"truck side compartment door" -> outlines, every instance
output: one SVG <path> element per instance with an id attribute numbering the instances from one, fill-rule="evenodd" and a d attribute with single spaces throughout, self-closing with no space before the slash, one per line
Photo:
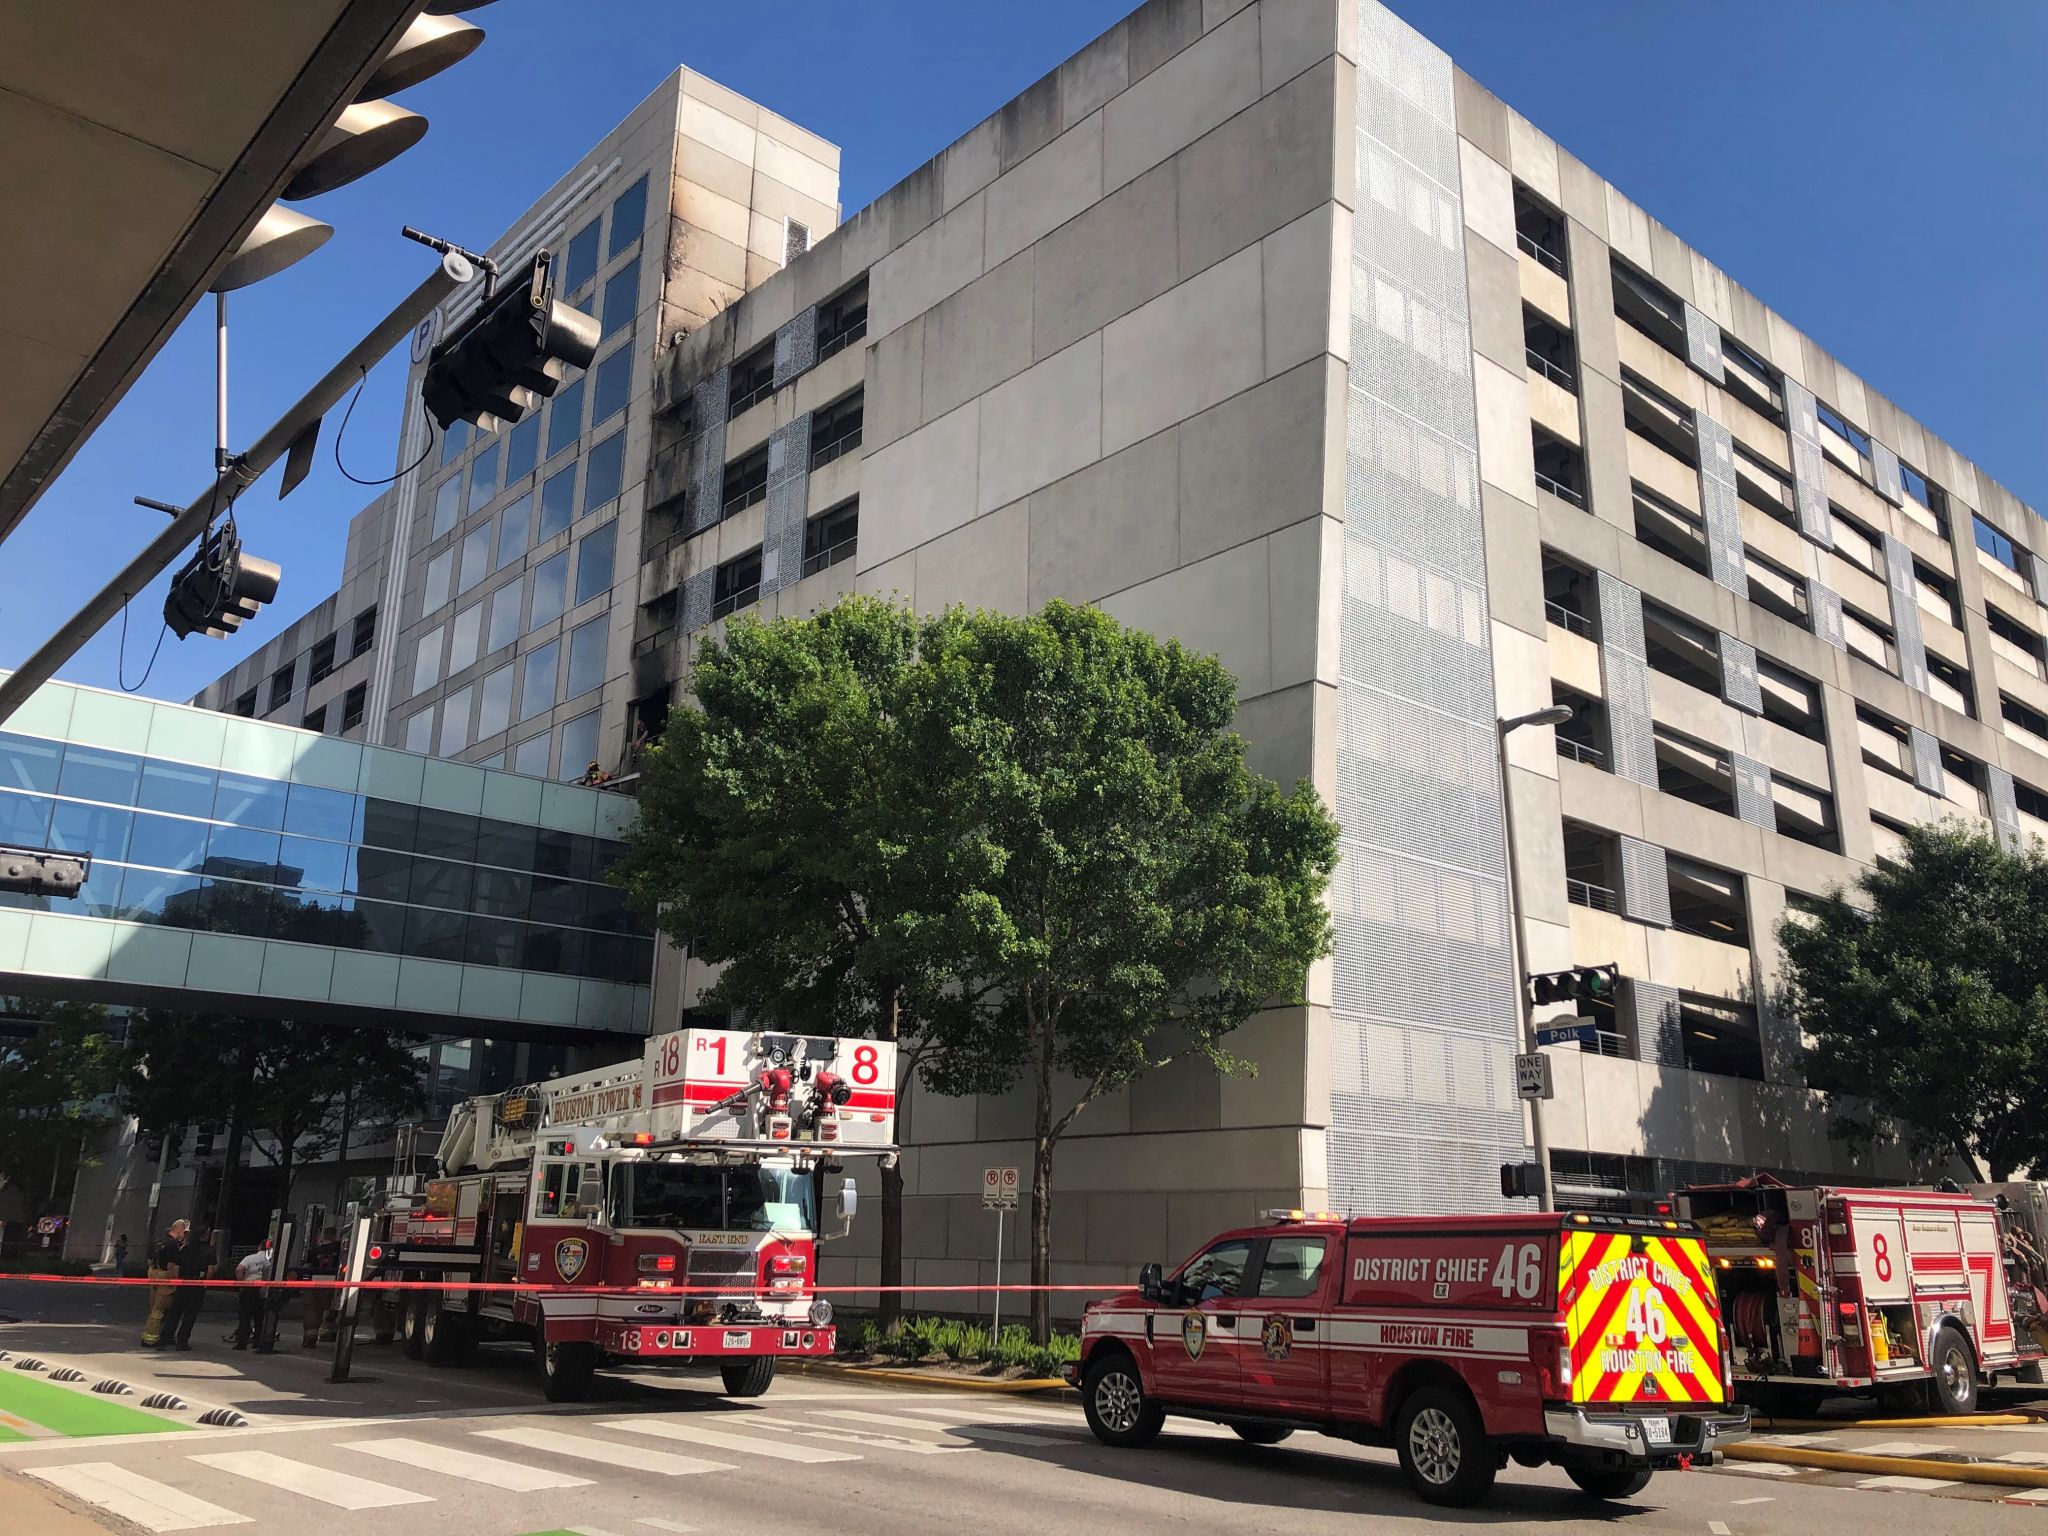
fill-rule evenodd
<path id="1" fill-rule="evenodd" d="M 1994 1359 L 2008 1359 L 2016 1353 L 2016 1340 L 2003 1263 L 2003 1248 L 1996 1215 L 1992 1210 L 1964 1210 L 1959 1213 L 1962 1253 L 1977 1322 L 1979 1356 Z"/>
<path id="2" fill-rule="evenodd" d="M 1331 1360 L 1327 1337 L 1333 1291 L 1331 1277 L 1340 1267 L 1339 1239 L 1321 1234 L 1277 1234 L 1266 1241 L 1249 1302 L 1241 1309 L 1239 1322 L 1242 1383 L 1248 1409 L 1318 1419 L 1328 1417 Z"/>

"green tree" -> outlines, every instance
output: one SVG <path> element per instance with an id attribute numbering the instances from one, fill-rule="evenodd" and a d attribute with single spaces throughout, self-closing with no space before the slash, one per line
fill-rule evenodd
<path id="1" fill-rule="evenodd" d="M 1033 617 L 953 611 L 925 626 L 912 690 L 901 708 L 901 747 L 928 787 L 917 799 L 912 864 L 920 880 L 956 896 L 929 941 L 949 982 L 923 1003 L 937 1050 L 927 1070 L 947 1092 L 989 1092 L 1028 1082 L 1034 1106 L 1031 1248 L 1033 1285 L 1049 1283 L 1055 1147 L 1091 1103 L 1180 1058 L 1199 1055 L 1224 1072 L 1246 1068 L 1225 1049 L 1229 1034 L 1259 1010 L 1299 1000 L 1309 965 L 1331 946 L 1324 892 L 1337 855 L 1337 825 L 1306 781 L 1289 794 L 1246 768 L 1244 740 L 1234 733 L 1236 681 L 1218 661 L 1121 625 L 1100 611 L 1055 602 Z M 1050 1334 L 1050 1295 L 1033 1291 L 1032 1326 L 1041 1344 Z"/>
<path id="2" fill-rule="evenodd" d="M 1835 891 L 1814 913 L 1789 915 L 1778 933 L 1784 954 L 1782 1008 L 1810 1038 L 1810 1075 L 1816 1087 L 1861 1101 L 1869 1112 L 1838 1110 L 1830 1134 L 1866 1146 L 1879 1131 L 1878 1116 L 1904 1122 L 1918 1151 L 1952 1153 L 2000 1181 L 2021 1168 L 2048 1169 L 2048 870 L 2040 843 L 2008 852 L 1983 833 L 1949 822 L 1910 828 L 1898 858 L 1882 860 L 1857 880 L 1861 903 Z"/>
<path id="3" fill-rule="evenodd" d="M 0 1183 L 16 1188 L 32 1210 L 52 1210 L 71 1193 L 67 1178 L 92 1161 L 94 1145 L 114 1123 L 110 1096 L 118 1079 L 119 1048 L 110 1035 L 104 1010 L 95 1004 L 15 1002 L 0 1010 L 14 1017 L 41 1017 L 31 1034 L 0 1043 Z"/>
<path id="4" fill-rule="evenodd" d="M 878 599 L 852 598 L 813 617 L 764 623 L 745 617 L 698 650 L 690 679 L 694 702 L 672 710 L 662 737 L 643 762 L 637 821 L 617 874 L 633 903 L 696 958 L 724 968 L 707 1001 L 799 1031 L 879 1037 L 899 1045 L 899 1091 L 907 1090 L 922 1058 L 913 998 L 932 984 L 924 918 L 938 894 L 904 858 L 905 813 L 922 786 L 905 778 L 895 711 L 916 663 L 918 623 L 907 608 Z M 902 1176 L 898 1169 L 882 1170 L 882 1285 L 902 1284 Z M 884 1325 L 899 1316 L 900 1296 L 883 1292 Z"/>

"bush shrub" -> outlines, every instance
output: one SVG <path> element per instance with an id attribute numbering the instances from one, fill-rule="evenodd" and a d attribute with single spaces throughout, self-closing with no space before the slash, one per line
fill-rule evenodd
<path id="1" fill-rule="evenodd" d="M 0 1260 L 0 1274 L 31 1274 L 73 1276 L 90 1275 L 93 1266 L 84 1261 L 70 1260 L 55 1256 L 24 1255 L 16 1258 Z"/>

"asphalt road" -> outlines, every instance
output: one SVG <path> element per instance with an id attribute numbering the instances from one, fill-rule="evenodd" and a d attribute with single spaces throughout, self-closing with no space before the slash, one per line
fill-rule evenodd
<path id="1" fill-rule="evenodd" d="M 1850 1474 L 1737 1470 L 1662 1475 L 1626 1505 L 1594 1505 L 1552 1470 L 1507 1469 L 1485 1508 L 1439 1512 L 1413 1500 L 1388 1454 L 1302 1434 L 1275 1448 L 1246 1447 L 1225 1429 L 1174 1422 L 1152 1449 L 1123 1453 L 1096 1444 L 1069 1402 L 903 1389 L 788 1374 L 762 1399 L 728 1403 L 702 1378 L 655 1375 L 603 1379 L 598 1399 L 568 1408 L 542 1402 L 525 1351 L 486 1348 L 471 1366 L 441 1370 L 404 1360 L 394 1348 L 362 1347 L 351 1384 L 327 1383 L 327 1352 L 231 1353 L 220 1340 L 232 1321 L 224 1312 L 202 1317 L 192 1353 L 166 1356 L 136 1349 L 138 1298 L 0 1284 L 0 1312 L 29 1320 L 0 1326 L 0 1348 L 131 1383 L 134 1394 L 108 1399 L 38 1379 L 26 1385 L 69 1398 L 23 1404 L 15 1372 L 0 1368 L 0 1531 L 77 1516 L 76 1529 L 175 1531 L 238 1525 L 254 1536 L 516 1535 L 566 1531 L 605 1536 L 700 1531 L 732 1536 L 814 1530 L 861 1536 L 1047 1536 L 1169 1531 L 1287 1532 L 1434 1531 L 1482 1526 L 1550 1532 L 1638 1531 L 1730 1536 L 1894 1529 L 1925 1533 L 2025 1532 L 2048 1536 L 2048 1510 L 2003 1502 L 2014 1490 L 1864 1486 Z M 1841 1450 L 1885 1439 L 1983 1457 L 2048 1456 L 2048 1424 L 2007 1430 L 1827 1431 Z M 195 1428 L 199 1407 L 232 1406 L 250 1421 L 244 1428 Z M 163 1388 L 190 1404 L 184 1412 L 142 1418 L 141 1397 Z"/>

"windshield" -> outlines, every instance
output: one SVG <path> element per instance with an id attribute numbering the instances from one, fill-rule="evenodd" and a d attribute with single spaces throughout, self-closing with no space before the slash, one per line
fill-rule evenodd
<path id="1" fill-rule="evenodd" d="M 623 1166 L 614 1182 L 613 1225 L 624 1227 L 771 1232 L 815 1231 L 815 1206 L 811 1176 L 791 1169 L 753 1165 L 725 1168 L 702 1164 L 638 1163 Z"/>

